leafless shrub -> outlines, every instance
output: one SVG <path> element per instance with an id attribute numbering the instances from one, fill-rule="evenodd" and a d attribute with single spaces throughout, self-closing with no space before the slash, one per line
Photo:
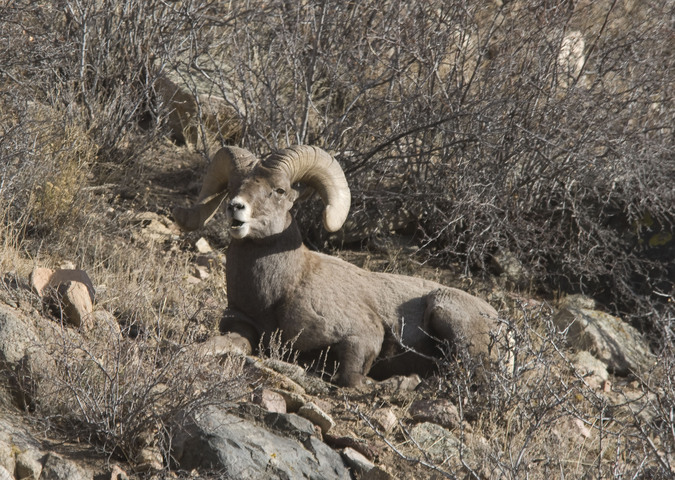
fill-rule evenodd
<path id="1" fill-rule="evenodd" d="M 242 144 L 258 153 L 294 143 L 314 143 L 334 152 L 345 165 L 355 198 L 353 215 L 370 223 L 402 210 L 414 213 L 423 251 L 439 260 L 463 258 L 465 269 L 486 265 L 495 251 L 511 250 L 527 267 L 534 281 L 556 289 L 583 291 L 624 312 L 647 311 L 655 288 L 670 291 L 668 252 L 673 223 L 671 178 L 675 178 L 669 92 L 673 32 L 666 1 L 625 5 L 609 1 L 571 6 L 568 2 L 506 2 L 501 6 L 460 2 L 416 3 L 389 1 L 386 9 L 378 2 L 345 3 L 329 1 L 294 5 L 283 2 L 264 2 L 264 8 L 222 6 L 221 17 L 227 20 L 197 32 L 190 73 L 219 90 L 245 121 Z"/>
<path id="2" fill-rule="evenodd" d="M 136 463 L 139 450 L 149 445 L 143 444 L 143 438 L 152 438 L 161 452 L 169 453 L 169 445 L 162 445 L 163 434 L 179 427 L 180 418 L 199 406 L 212 402 L 232 400 L 242 391 L 242 361 L 230 359 L 223 364 L 199 354 L 199 350 L 186 347 L 170 348 L 146 334 L 132 339 L 109 331 L 105 342 L 76 341 L 72 335 L 64 335 L 49 346 L 55 363 L 55 376 L 42 381 L 39 397 L 35 400 L 37 412 L 44 424 L 52 430 L 69 437 L 76 432 L 79 437 L 106 452 Z"/>

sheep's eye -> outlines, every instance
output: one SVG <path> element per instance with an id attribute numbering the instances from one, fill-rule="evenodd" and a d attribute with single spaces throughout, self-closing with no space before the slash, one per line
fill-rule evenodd
<path id="1" fill-rule="evenodd" d="M 283 195 L 287 192 L 282 188 L 277 188 L 276 187 L 275 192 L 280 195 Z"/>

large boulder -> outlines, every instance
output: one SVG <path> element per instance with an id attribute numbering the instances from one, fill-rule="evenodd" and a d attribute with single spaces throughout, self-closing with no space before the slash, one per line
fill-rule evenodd
<path id="1" fill-rule="evenodd" d="M 339 454 L 329 447 L 319 439 L 311 422 L 294 414 L 261 413 L 256 420 L 232 413 L 223 407 L 211 405 L 191 416 L 185 429 L 174 440 L 173 456 L 181 469 L 217 470 L 227 478 L 265 479 L 270 478 L 323 479 L 349 479 L 350 475 Z"/>
<path id="2" fill-rule="evenodd" d="M 604 363 L 608 371 L 618 375 L 627 375 L 633 372 L 642 372 L 647 370 L 654 364 L 655 358 L 651 352 L 647 343 L 636 329 L 621 319 L 600 311 L 582 308 L 574 304 L 568 304 L 559 310 L 553 319 L 559 329 L 566 332 L 568 341 L 571 347 L 580 350 L 585 350 Z"/>

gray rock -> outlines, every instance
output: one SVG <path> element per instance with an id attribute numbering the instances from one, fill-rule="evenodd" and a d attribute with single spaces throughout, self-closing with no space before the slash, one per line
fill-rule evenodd
<path id="1" fill-rule="evenodd" d="M 420 422 L 428 422 L 436 424 L 449 429 L 457 429 L 461 426 L 461 421 L 457 407 L 446 399 L 424 399 L 413 402 L 410 407 L 409 411 L 415 421 Z M 466 428 L 471 428 L 467 424 Z"/>
<path id="2" fill-rule="evenodd" d="M 12 448 L 11 439 L 7 439 L 8 441 L 3 440 L 5 439 L 0 438 L 0 465 L 4 468 L 9 472 L 14 472 L 15 468 L 15 453 Z M 0 474 L 0 480 L 2 480 L 2 476 Z"/>
<path id="3" fill-rule="evenodd" d="M 350 468 L 354 471 L 361 475 L 375 468 L 375 465 L 362 454 L 359 452 L 349 447 L 348 447 L 343 450 L 342 455 L 345 461 Z"/>
<path id="4" fill-rule="evenodd" d="M 415 425 L 410 431 L 411 438 L 419 448 L 435 462 L 442 463 L 454 458 L 458 458 L 461 444 L 460 440 L 452 433 L 446 429 L 433 423 L 426 422 Z"/>
<path id="5" fill-rule="evenodd" d="M 410 437 L 421 451 L 422 455 L 430 459 L 437 464 L 447 466 L 452 469 L 463 469 L 468 466 L 475 470 L 481 464 L 477 460 L 473 450 L 468 447 L 467 442 L 462 441 L 450 431 L 438 425 L 431 423 L 425 422 L 416 425 L 410 429 Z"/>
<path id="6" fill-rule="evenodd" d="M 325 412 L 314 403 L 309 402 L 300 407 L 297 414 L 309 420 L 314 424 L 318 426 L 325 435 L 331 428 L 335 426 L 335 421 Z"/>
<path id="7" fill-rule="evenodd" d="M 17 310 L 1 305 L 0 306 L 0 360 L 5 362 L 11 366 L 19 363 L 27 353 L 30 348 L 40 344 L 40 338 L 33 322 Z"/>
<path id="8" fill-rule="evenodd" d="M 339 455 L 313 435 L 312 423 L 293 414 L 267 414 L 265 418 L 268 428 L 230 413 L 216 406 L 210 406 L 192 416 L 184 432 L 174 438 L 174 456 L 181 469 L 208 469 L 220 472 L 227 478 L 266 479 L 270 478 L 349 479 L 349 474 Z M 300 428 L 294 435 L 281 433 Z M 273 425 L 275 432 L 270 431 L 269 425 Z"/>
<path id="9" fill-rule="evenodd" d="M 40 477 L 43 467 L 41 459 L 44 455 L 37 450 L 31 449 L 32 450 L 27 450 L 21 453 L 16 456 L 15 471 L 17 478 L 24 479 L 32 479 L 36 480 Z"/>
<path id="10" fill-rule="evenodd" d="M 93 480 L 93 475 L 92 474 L 76 464 L 72 461 L 66 459 L 55 453 L 51 452 L 46 455 L 40 480 Z"/>
<path id="11" fill-rule="evenodd" d="M 627 375 L 632 372 L 638 372 L 645 371 L 653 365 L 655 358 L 646 342 L 635 328 L 618 318 L 603 312 L 570 306 L 560 309 L 553 319 L 558 328 L 567 331 L 567 339 L 571 346 L 578 349 L 587 351 L 600 360 L 607 366 L 607 370 L 618 375 Z"/>
<path id="12" fill-rule="evenodd" d="M 605 363 L 595 357 L 585 350 L 582 350 L 571 356 L 571 360 L 577 372 L 584 377 L 585 381 L 593 388 L 598 389 L 604 388 L 605 384 L 609 379 L 609 375 Z"/>
<path id="13" fill-rule="evenodd" d="M 9 472 L 6 468 L 0 465 L 0 480 L 14 480 L 14 477 Z"/>

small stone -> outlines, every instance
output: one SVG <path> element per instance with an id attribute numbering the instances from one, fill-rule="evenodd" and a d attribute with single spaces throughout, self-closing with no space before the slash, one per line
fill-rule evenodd
<path id="1" fill-rule="evenodd" d="M 398 424 L 398 419 L 394 411 L 390 408 L 384 408 L 378 410 L 374 412 L 371 419 L 373 420 L 377 427 L 386 433 L 390 433 Z"/>
<path id="2" fill-rule="evenodd" d="M 362 475 L 375 467 L 375 465 L 363 455 L 359 452 L 347 446 L 342 452 L 342 456 L 348 466 L 354 471 L 360 475 Z"/>
<path id="3" fill-rule="evenodd" d="M 129 478 L 125 471 L 121 469 L 118 465 L 114 465 L 112 470 L 111 473 L 110 480 L 129 480 Z"/>
<path id="4" fill-rule="evenodd" d="M 204 254 L 208 254 L 213 252 L 213 251 L 208 242 L 205 238 L 201 237 L 200 237 L 195 244 L 195 247 L 199 253 Z"/>
<path id="5" fill-rule="evenodd" d="M 577 372 L 583 376 L 585 381 L 594 389 L 598 389 L 603 388 L 605 383 L 610 378 L 605 364 L 586 351 L 583 350 L 573 355 L 571 359 Z"/>
<path id="6" fill-rule="evenodd" d="M 406 391 L 413 391 L 422 381 L 421 377 L 417 374 L 407 375 L 409 376 L 399 375 L 393 376 L 379 382 L 378 383 L 378 387 L 388 391 L 393 391 L 397 392 Z"/>
<path id="7" fill-rule="evenodd" d="M 208 271 L 204 266 L 198 265 L 193 265 L 192 269 L 195 277 L 199 278 L 200 280 L 204 280 L 209 279 L 210 275 Z"/>
<path id="8" fill-rule="evenodd" d="M 269 389 L 264 389 L 257 391 L 253 394 L 253 403 L 259 405 L 269 412 L 282 413 L 287 413 L 287 406 L 283 396 L 276 392 Z"/>
<path id="9" fill-rule="evenodd" d="M 375 466 L 375 467 L 366 472 L 361 476 L 361 480 L 396 480 L 396 477 L 389 472 L 382 466 Z"/>
<path id="10" fill-rule="evenodd" d="M 206 356 L 211 356 L 218 357 L 230 354 L 249 355 L 252 351 L 252 347 L 247 339 L 237 333 L 231 332 L 223 335 L 216 335 L 208 339 L 203 343 L 198 345 L 200 353 Z"/>
<path id="11" fill-rule="evenodd" d="M 331 428 L 335 426 L 335 421 L 315 404 L 311 402 L 304 404 L 298 411 L 298 414 L 315 424 L 319 426 L 323 434 L 327 433 Z"/>

